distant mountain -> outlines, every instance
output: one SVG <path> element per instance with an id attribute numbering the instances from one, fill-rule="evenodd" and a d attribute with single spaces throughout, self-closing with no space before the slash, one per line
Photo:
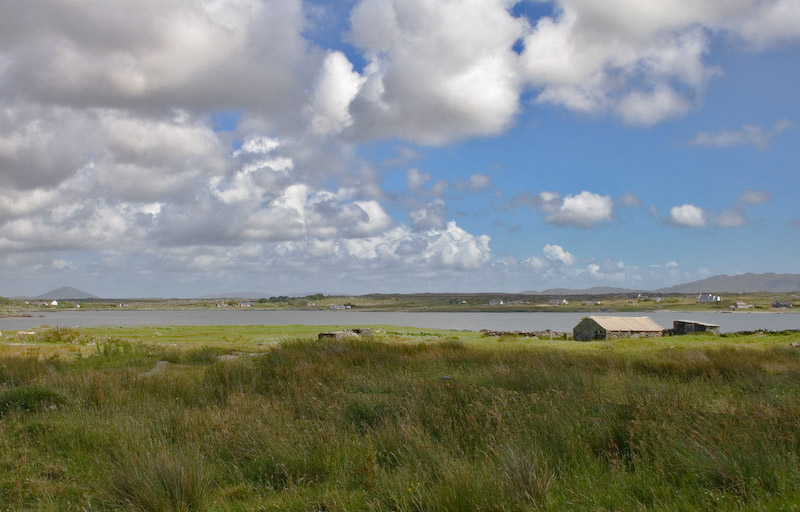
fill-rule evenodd
<path id="1" fill-rule="evenodd" d="M 769 273 L 759 274 L 747 273 L 739 275 L 730 276 L 725 274 L 713 276 L 705 279 L 649 291 L 653 293 L 753 293 L 758 292 L 779 293 L 800 292 L 800 274 L 779 274 Z M 521 295 L 546 295 L 551 296 L 574 295 L 604 295 L 638 293 L 647 291 L 610 287 L 592 287 L 594 288 L 582 289 L 554 288 L 541 291 L 531 290 L 520 292 Z"/>
<path id="2" fill-rule="evenodd" d="M 768 273 L 760 274 L 746 273 L 746 274 L 730 276 L 725 274 L 713 276 L 706 279 L 655 290 L 660 293 L 733 293 L 737 292 L 746 293 L 760 292 L 781 293 L 795 292 L 800 291 L 800 274 L 780 274 Z"/>
<path id="3" fill-rule="evenodd" d="M 594 287 L 586 289 L 580 289 L 556 288 L 544 290 L 539 292 L 534 290 L 520 292 L 521 295 L 546 295 L 550 296 L 557 295 L 601 295 L 620 294 L 637 293 L 642 290 L 633 290 L 624 288 L 608 287 Z"/>
<path id="4" fill-rule="evenodd" d="M 82 291 L 73 287 L 62 287 L 33 298 L 37 300 L 69 300 L 92 299 L 99 299 L 100 297 Z"/>
<path id="5" fill-rule="evenodd" d="M 239 292 L 227 292 L 216 294 L 206 295 L 197 298 L 202 299 L 244 299 L 253 300 L 263 298 L 269 298 L 271 295 L 260 292 L 247 292 L 241 291 Z"/>

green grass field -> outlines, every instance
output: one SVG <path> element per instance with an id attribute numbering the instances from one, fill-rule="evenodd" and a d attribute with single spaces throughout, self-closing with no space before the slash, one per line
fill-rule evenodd
<path id="1" fill-rule="evenodd" d="M 365 510 L 434 511 L 457 510 L 800 510 L 800 354 L 798 333 L 678 337 L 586 343 L 567 341 L 482 337 L 478 333 L 377 327 L 373 339 L 317 342 L 315 333 L 335 327 L 236 327 L 41 329 L 32 335 L 8 335 L 0 343 L 0 508 L 7 510 L 289 510 L 308 511 Z"/>

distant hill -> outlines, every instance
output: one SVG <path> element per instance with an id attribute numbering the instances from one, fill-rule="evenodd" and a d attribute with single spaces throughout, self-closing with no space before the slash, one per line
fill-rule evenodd
<path id="1" fill-rule="evenodd" d="M 725 274 L 713 276 L 705 279 L 649 291 L 653 293 L 732 293 L 736 292 L 747 293 L 763 292 L 776 293 L 800 292 L 800 274 L 783 274 L 767 273 L 759 274 L 747 273 L 739 275 L 730 276 Z M 576 295 L 604 295 L 638 293 L 647 291 L 610 287 L 592 287 L 594 288 L 582 289 L 555 288 L 540 291 L 531 290 L 520 292 L 521 295 L 542 295 L 553 296 Z"/>
<path id="2" fill-rule="evenodd" d="M 244 299 L 253 300 L 263 298 L 268 298 L 271 296 L 262 292 L 247 292 L 241 291 L 239 292 L 226 292 L 198 297 L 200 299 Z"/>
<path id="3" fill-rule="evenodd" d="M 100 297 L 82 291 L 73 287 L 62 287 L 33 298 L 37 300 L 44 300 L 48 299 L 53 300 L 68 300 L 91 299 L 99 299 Z"/>
<path id="4" fill-rule="evenodd" d="M 731 293 L 735 292 L 748 293 L 760 292 L 781 293 L 795 292 L 800 291 L 800 274 L 780 274 L 768 273 L 760 274 L 746 273 L 746 274 L 730 276 L 725 274 L 713 276 L 706 279 L 655 290 L 660 293 Z"/>
<path id="5" fill-rule="evenodd" d="M 556 288 L 544 290 L 540 292 L 534 290 L 520 292 L 521 295 L 596 295 L 624 294 L 633 293 L 637 293 L 643 290 L 633 290 L 624 288 L 608 287 L 593 287 L 586 289 L 580 289 Z"/>

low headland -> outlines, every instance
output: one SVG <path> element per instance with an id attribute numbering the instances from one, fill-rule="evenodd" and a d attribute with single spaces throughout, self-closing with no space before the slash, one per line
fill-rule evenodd
<path id="1" fill-rule="evenodd" d="M 377 294 L 347 296 L 316 294 L 296 297 L 284 296 L 273 296 L 254 299 L 232 297 L 216 298 L 165 299 L 161 298 L 104 298 L 16 299 L 0 298 L 0 315 L 31 314 L 42 311 L 73 309 L 102 310 L 124 309 L 129 310 L 190 310 L 246 308 L 250 310 L 302 310 L 313 311 L 333 309 L 350 309 L 364 311 L 450 312 L 585 312 L 590 313 L 613 312 L 686 311 L 711 312 L 729 311 L 746 312 L 791 312 L 795 303 L 800 304 L 800 293 L 779 293 L 758 292 L 723 294 L 715 301 L 701 301 L 698 294 L 688 293 L 659 294 L 629 293 L 558 295 L 490 293 L 465 293 Z"/>

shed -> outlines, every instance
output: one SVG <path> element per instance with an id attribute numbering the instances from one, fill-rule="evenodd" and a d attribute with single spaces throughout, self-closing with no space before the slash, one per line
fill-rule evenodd
<path id="1" fill-rule="evenodd" d="M 695 321 L 683 320 L 677 320 L 673 322 L 673 327 L 671 334 L 679 335 L 684 334 L 689 334 L 697 332 L 708 332 L 716 334 L 720 334 L 720 329 L 719 325 Z"/>
<path id="2" fill-rule="evenodd" d="M 647 337 L 662 336 L 664 331 L 662 327 L 648 317 L 626 317 L 604 316 L 591 316 L 583 318 L 573 330 L 573 340 L 584 341 L 637 337 Z"/>

